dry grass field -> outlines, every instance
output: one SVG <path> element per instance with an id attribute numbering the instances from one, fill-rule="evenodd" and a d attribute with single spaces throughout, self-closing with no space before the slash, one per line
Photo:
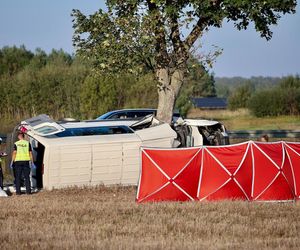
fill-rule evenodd
<path id="1" fill-rule="evenodd" d="M 110 188 L 99 187 L 86 189 L 72 189 L 49 191 L 45 191 L 29 196 L 12 196 L 8 198 L 0 198 L 0 249 L 300 249 L 300 203 L 252 203 L 235 201 L 198 203 L 194 202 L 181 203 L 175 202 L 136 204 L 134 200 L 136 189 L 132 187 L 116 187 Z"/>

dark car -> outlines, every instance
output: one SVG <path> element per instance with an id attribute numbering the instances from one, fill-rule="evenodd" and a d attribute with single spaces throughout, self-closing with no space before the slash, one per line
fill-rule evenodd
<path id="1" fill-rule="evenodd" d="M 117 110 L 111 111 L 102 115 L 95 119 L 98 120 L 114 120 L 119 119 L 134 120 L 138 120 L 148 115 L 152 114 L 156 115 L 157 110 L 155 109 L 124 109 L 120 110 Z M 173 115 L 173 119 L 176 118 L 180 117 L 180 114 L 177 112 L 176 111 Z"/>

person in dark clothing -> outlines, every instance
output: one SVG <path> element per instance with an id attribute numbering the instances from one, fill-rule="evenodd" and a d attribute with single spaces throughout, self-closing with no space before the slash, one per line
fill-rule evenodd
<path id="1" fill-rule="evenodd" d="M 7 154 L 3 152 L 0 152 L 0 188 L 3 189 L 3 178 L 2 163 L 2 157 L 3 159 L 6 155 L 7 157 Z M 0 140 L 0 146 L 2 142 L 2 141 L 1 137 Z"/>
<path id="2" fill-rule="evenodd" d="M 35 164 L 36 166 L 36 180 L 37 184 L 36 184 L 38 189 L 42 189 L 43 187 L 43 159 L 45 147 L 40 143 L 38 141 L 38 146 L 39 147 L 35 148 L 36 153 L 37 152 Z"/>
<path id="3" fill-rule="evenodd" d="M 26 140 L 24 138 L 24 134 L 19 132 L 18 136 L 18 140 L 14 145 L 14 149 L 12 157 L 12 160 L 14 164 L 14 168 L 16 177 L 15 181 L 16 187 L 16 194 L 19 195 L 21 194 L 21 182 L 23 176 L 25 180 L 26 192 L 27 194 L 31 194 L 31 187 L 30 178 L 31 164 L 33 164 L 33 159 L 31 147 L 30 143 Z"/>
<path id="4" fill-rule="evenodd" d="M 1 152 L 0 153 L 0 188 L 3 189 L 3 178 L 2 163 L 2 159 L 5 155 L 6 157 L 6 154 Z"/>
<path id="5" fill-rule="evenodd" d="M 0 188 L 3 189 L 3 173 L 1 165 L 1 160 L 0 162 Z"/>
<path id="6" fill-rule="evenodd" d="M 266 134 L 265 134 L 261 136 L 260 141 L 263 142 L 269 142 L 269 136 Z"/>

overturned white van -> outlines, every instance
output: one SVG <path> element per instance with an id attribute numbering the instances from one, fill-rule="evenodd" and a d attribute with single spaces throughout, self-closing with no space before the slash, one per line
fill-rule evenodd
<path id="1" fill-rule="evenodd" d="M 42 176 L 42 180 L 37 180 L 37 182 L 42 181 L 42 187 L 45 189 L 50 189 L 70 186 L 107 185 L 115 184 L 136 185 L 139 174 L 139 148 L 143 146 L 172 147 L 177 136 L 175 131 L 167 124 L 162 124 L 142 130 L 134 131 L 129 125 L 133 123 L 99 121 L 75 122 L 70 122 L 59 124 L 55 122 L 45 115 L 41 115 L 22 122 L 20 128 L 24 132 L 28 135 L 30 139 L 37 168 L 36 172 L 41 171 Z M 32 173 L 33 177 L 39 179 L 38 174 Z M 35 186 L 36 182 L 31 183 Z"/>

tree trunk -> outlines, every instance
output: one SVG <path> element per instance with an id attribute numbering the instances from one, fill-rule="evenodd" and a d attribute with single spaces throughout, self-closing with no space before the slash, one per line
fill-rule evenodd
<path id="1" fill-rule="evenodd" d="M 176 70 L 171 74 L 170 74 L 168 69 L 158 69 L 156 73 L 159 82 L 158 91 L 158 105 L 157 118 L 160 120 L 169 124 L 171 124 L 173 115 L 173 112 L 176 100 L 182 85 L 183 84 L 184 76 L 183 70 Z"/>

